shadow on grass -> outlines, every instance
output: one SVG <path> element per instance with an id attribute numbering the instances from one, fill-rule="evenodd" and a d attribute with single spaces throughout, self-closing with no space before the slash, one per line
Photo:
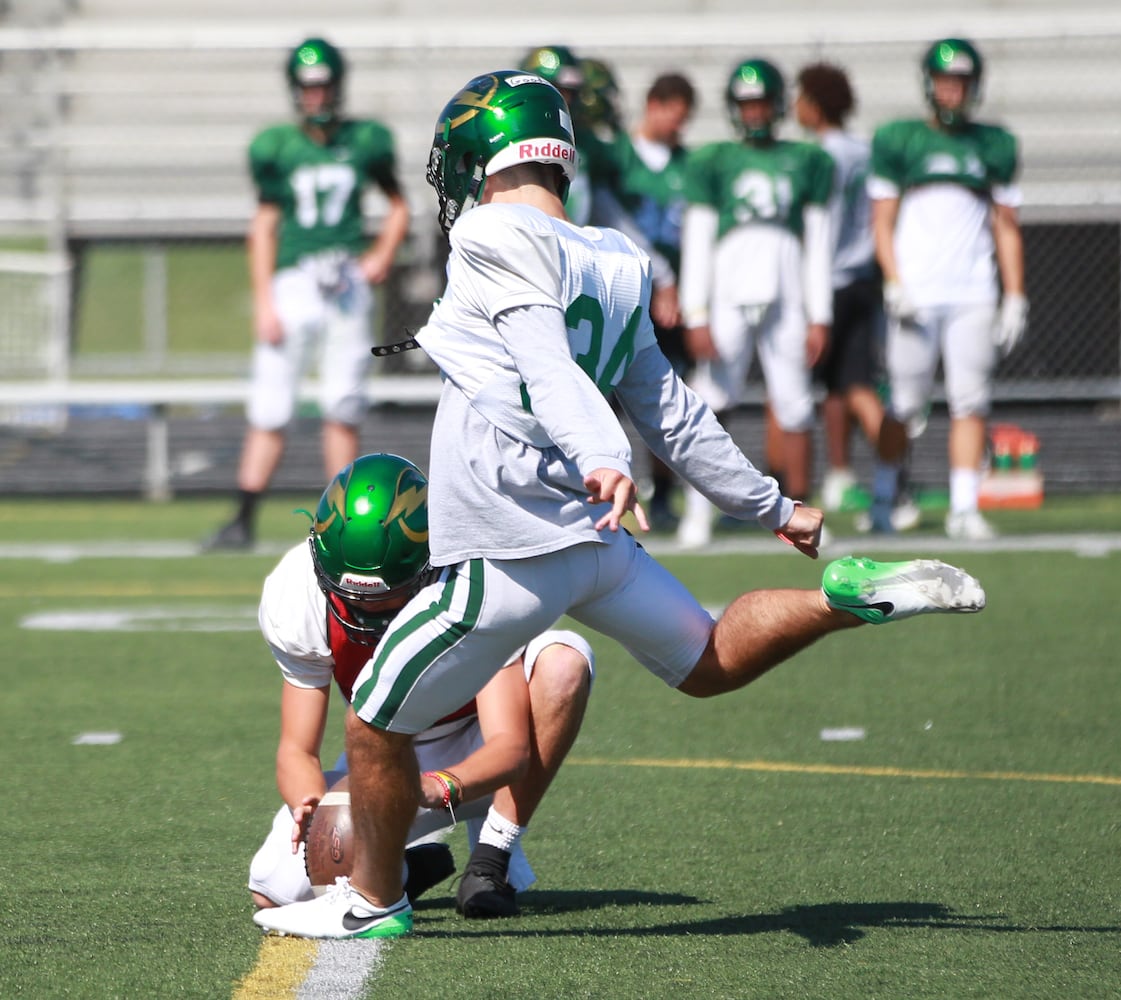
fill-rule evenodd
<path id="1" fill-rule="evenodd" d="M 655 925 L 568 928 L 544 927 L 523 928 L 523 921 L 614 907 L 698 905 L 704 902 L 692 896 L 624 890 L 608 890 L 597 892 L 547 892 L 528 894 L 523 904 L 521 921 L 479 924 L 456 918 L 431 924 L 427 920 L 416 928 L 420 933 L 435 936 L 593 936 L 712 935 L 739 936 L 776 933 L 793 933 L 813 947 L 834 947 L 853 944 L 864 938 L 869 929 L 879 928 L 978 931 L 988 933 L 1016 933 L 1115 934 L 1121 931 L 1121 925 L 1099 926 L 1016 924 L 999 915 L 964 915 L 943 904 L 927 902 L 838 902 L 791 906 L 776 913 L 749 914 Z"/>

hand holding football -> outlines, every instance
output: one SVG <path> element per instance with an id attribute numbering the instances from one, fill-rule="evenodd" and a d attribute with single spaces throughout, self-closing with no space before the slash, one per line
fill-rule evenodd
<path id="1" fill-rule="evenodd" d="M 348 786 L 348 777 L 344 775 L 326 793 L 315 810 L 308 828 L 305 849 L 305 867 L 312 886 L 317 895 L 333 885 L 337 876 L 350 876 L 353 866 L 353 834 Z"/>

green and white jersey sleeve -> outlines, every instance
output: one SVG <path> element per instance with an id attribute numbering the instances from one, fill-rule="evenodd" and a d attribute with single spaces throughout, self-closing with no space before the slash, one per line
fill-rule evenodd
<path id="1" fill-rule="evenodd" d="M 827 207 L 833 184 L 833 161 L 822 148 L 806 143 L 779 141 L 765 145 L 725 142 L 704 146 L 691 155 L 686 168 L 685 191 L 689 206 L 716 217 L 715 247 L 699 245 L 691 234 L 707 232 L 707 227 L 686 226 L 682 248 L 682 307 L 698 317 L 703 311 L 702 302 L 762 306 L 778 301 L 804 301 L 802 246 L 807 209 Z M 698 286 L 706 271 L 712 274 L 708 292 Z M 691 255 L 695 261 L 711 258 L 711 266 L 695 267 L 688 261 Z"/>
<path id="2" fill-rule="evenodd" d="M 873 199 L 899 198 L 900 204 L 895 233 L 895 254 L 901 280 L 915 304 L 921 307 L 948 304 L 980 304 L 995 301 L 998 291 L 991 222 L 992 203 L 1018 207 L 1022 196 L 1016 183 L 1018 156 L 1016 140 L 1005 128 L 973 123 L 960 130 L 946 131 L 916 119 L 888 123 L 875 132 L 872 147 L 872 172 L 867 190 Z"/>
<path id="3" fill-rule="evenodd" d="M 577 227 L 521 206 L 488 205 L 464 214 L 452 229 L 448 289 L 417 339 L 438 365 L 498 427 L 538 448 L 555 443 L 536 416 L 514 359 L 496 330 L 494 320 L 501 312 L 521 306 L 544 305 L 563 312 L 569 331 L 569 354 L 601 396 L 608 396 L 637 352 L 654 341 L 653 327 L 642 304 L 650 283 L 648 261 L 628 239 L 613 230 Z"/>
<path id="4" fill-rule="evenodd" d="M 361 252 L 366 242 L 363 231 L 362 194 L 371 183 L 392 194 L 398 191 L 392 133 L 375 121 L 343 121 L 327 145 L 316 144 L 301 128 L 290 124 L 271 127 L 256 135 L 249 148 L 249 168 L 260 202 L 279 205 L 281 213 L 277 268 L 292 266 L 302 258 L 325 251 Z"/>
<path id="5" fill-rule="evenodd" d="M 265 581 L 258 610 L 258 622 L 262 635 L 287 682 L 302 688 L 319 688 L 332 684 L 334 663 L 326 628 L 326 598 L 317 583 L 307 542 L 302 541 L 287 552 Z"/>
<path id="6" fill-rule="evenodd" d="M 432 560 L 438 566 L 479 555 L 515 559 L 599 539 L 582 477 L 596 468 L 608 467 L 630 474 L 631 446 L 607 399 L 638 351 L 656 343 L 647 308 L 650 292 L 649 260 L 616 231 L 577 227 L 524 205 L 487 204 L 463 214 L 451 229 L 447 289 L 416 339 L 440 368 L 446 383 L 432 434 L 429 513 Z M 522 324 L 508 322 L 524 307 L 538 307 L 550 323 L 530 314 Z"/>

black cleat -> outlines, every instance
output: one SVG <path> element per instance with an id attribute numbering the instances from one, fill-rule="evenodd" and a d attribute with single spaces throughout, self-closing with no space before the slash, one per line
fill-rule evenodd
<path id="1" fill-rule="evenodd" d="M 452 852 L 446 844 L 438 843 L 425 843 L 406 849 L 405 858 L 408 868 L 408 874 L 404 888 L 411 903 L 431 888 L 453 874 L 456 868 Z"/>
<path id="2" fill-rule="evenodd" d="M 485 919 L 517 916 L 520 912 L 516 900 L 516 891 L 506 878 L 506 871 L 509 855 L 505 852 L 479 844 L 469 861 L 457 891 L 456 910 L 468 919 Z M 504 856 L 502 861 L 486 856 L 491 853 Z"/>
<path id="3" fill-rule="evenodd" d="M 254 544 L 253 531 L 242 522 L 235 519 L 224 526 L 213 535 L 204 541 L 201 546 L 203 551 L 236 550 L 245 550 L 251 548 Z"/>

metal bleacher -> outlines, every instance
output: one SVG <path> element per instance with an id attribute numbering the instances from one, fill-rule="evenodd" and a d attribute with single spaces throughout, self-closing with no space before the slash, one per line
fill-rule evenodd
<path id="1" fill-rule="evenodd" d="M 319 33 L 342 47 L 348 59 L 347 111 L 383 120 L 395 133 L 401 177 L 414 212 L 409 252 L 412 266 L 433 262 L 439 248 L 431 195 L 423 179 L 434 117 L 452 91 L 478 72 L 512 65 L 532 46 L 559 42 L 608 61 L 620 82 L 626 117 L 637 117 L 647 83 L 661 70 L 683 70 L 696 84 L 702 102 L 687 137 L 692 144 L 729 136 L 722 94 L 729 68 L 748 55 L 767 55 L 791 75 L 808 60 L 827 58 L 848 69 L 860 101 L 852 126 L 867 135 L 882 119 L 922 113 L 918 58 L 930 39 L 955 33 L 978 42 L 988 62 L 982 117 L 1012 126 L 1022 143 L 1025 224 L 1040 227 L 1028 242 L 1034 321 L 1042 343 L 1096 343 L 1101 351 L 1062 373 L 1067 401 L 1121 399 L 1115 265 L 1121 210 L 1121 5 L 1115 0 L 944 0 L 938 5 L 912 0 L 793 0 L 767 7 L 736 0 L 648 0 L 637 9 L 625 0 L 570 0 L 562 5 L 532 0 L 494 11 L 447 0 L 117 0 L 0 0 L 0 236 L 33 234 L 76 258 L 81 246 L 120 241 L 156 246 L 183 240 L 240 240 L 254 206 L 245 164 L 246 145 L 257 129 L 292 113 L 281 70 L 286 53 L 300 38 Z M 130 400 L 151 413 L 144 439 L 129 440 L 146 454 L 140 485 L 151 497 L 233 482 L 238 422 L 227 450 L 213 453 L 209 486 L 199 473 L 176 472 L 177 457 L 205 449 L 186 434 L 213 439 L 213 431 L 168 422 L 168 408 L 192 393 L 215 404 L 243 399 L 244 382 L 226 377 L 205 388 L 162 381 L 132 382 Z M 0 372 L 0 409 L 34 400 L 70 405 L 92 404 L 115 391 L 112 382 L 6 386 Z M 1007 400 L 1047 400 L 1055 383 L 1047 357 L 1028 349 L 1003 385 Z M 1048 440 L 1102 433 L 1090 407 L 1074 417 L 1057 416 Z M 48 456 L 28 473 L 27 491 L 49 486 L 56 460 Z M 1084 456 L 1069 448 L 1069 483 L 1083 489 Z M 313 449 L 291 478 L 319 481 Z M 1095 329 L 1092 339 L 1071 328 L 1072 297 L 1078 322 Z M 403 381 L 401 399 L 416 398 L 417 386 Z M 373 228 L 381 210 L 375 196 L 368 206 Z"/>
<path id="2" fill-rule="evenodd" d="M 1027 205 L 1067 212 L 1121 202 L 1121 69 L 1115 60 L 1121 35 L 1121 9 L 1116 3 L 1081 0 L 1058 9 L 1051 1 L 1019 0 L 1014 13 L 998 0 L 921 5 L 874 0 L 855 5 L 790 0 L 777 12 L 740 13 L 743 5 L 721 0 L 646 3 L 639 17 L 626 4 L 571 0 L 559 17 L 544 3 L 521 4 L 519 17 L 493 16 L 443 0 L 415 4 L 326 0 L 310 18 L 307 3 L 203 0 L 10 0 L 0 31 L 0 90 L 5 108 L 0 225 L 64 220 L 70 232 L 91 236 L 241 232 L 252 206 L 244 165 L 245 146 L 256 128 L 290 113 L 280 71 L 286 50 L 307 33 L 322 33 L 344 48 L 350 60 L 349 110 L 382 118 L 396 132 L 403 178 L 421 220 L 431 216 L 422 177 L 433 117 L 451 90 L 479 71 L 513 63 L 530 45 L 560 41 L 607 59 L 617 70 L 628 111 L 636 113 L 646 84 L 659 69 L 682 68 L 693 77 L 704 100 L 689 138 L 699 141 L 728 134 L 719 94 L 730 65 L 751 52 L 766 52 L 791 72 L 807 59 L 826 56 L 847 65 L 862 100 L 854 126 L 865 131 L 884 118 L 918 110 L 917 59 L 924 42 L 942 33 L 963 33 L 980 42 L 989 63 L 985 115 L 1012 124 L 1023 140 Z"/>

